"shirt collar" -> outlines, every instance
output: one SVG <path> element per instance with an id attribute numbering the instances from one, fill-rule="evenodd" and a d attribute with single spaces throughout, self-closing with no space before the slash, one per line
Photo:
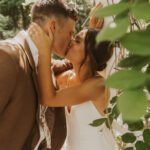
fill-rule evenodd
<path id="1" fill-rule="evenodd" d="M 24 34 L 26 38 L 28 44 L 31 51 L 31 53 L 33 57 L 35 64 L 36 68 L 38 65 L 38 56 L 39 58 L 38 50 L 36 46 L 32 40 L 28 32 L 26 31 L 24 31 Z"/>

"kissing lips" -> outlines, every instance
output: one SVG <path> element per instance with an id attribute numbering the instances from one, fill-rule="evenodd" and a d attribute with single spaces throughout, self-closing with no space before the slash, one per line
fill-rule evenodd
<path id="1" fill-rule="evenodd" d="M 68 52 L 71 47 L 71 41 L 70 41 L 65 51 L 65 56 L 66 56 Z"/>

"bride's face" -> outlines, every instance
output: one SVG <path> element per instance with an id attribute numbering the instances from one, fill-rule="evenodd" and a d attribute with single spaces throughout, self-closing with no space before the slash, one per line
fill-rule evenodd
<path id="1" fill-rule="evenodd" d="M 74 41 L 73 39 L 68 50 L 66 57 L 68 59 L 72 62 L 81 63 L 83 60 L 85 56 L 85 44 L 84 40 L 85 42 L 85 38 L 87 31 L 88 30 L 83 30 L 81 31 L 76 35 Z"/>

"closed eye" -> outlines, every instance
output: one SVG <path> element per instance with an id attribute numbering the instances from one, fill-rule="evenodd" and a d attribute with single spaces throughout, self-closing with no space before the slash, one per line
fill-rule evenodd
<path id="1" fill-rule="evenodd" d="M 80 40 L 76 39 L 75 40 L 76 43 L 80 43 Z"/>
<path id="2" fill-rule="evenodd" d="M 75 37 L 75 42 L 78 43 L 82 42 L 81 41 L 81 38 L 78 36 Z"/>

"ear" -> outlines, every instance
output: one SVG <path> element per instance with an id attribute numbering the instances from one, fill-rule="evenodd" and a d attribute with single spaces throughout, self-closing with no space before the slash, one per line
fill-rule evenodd
<path id="1" fill-rule="evenodd" d="M 49 23 L 49 26 L 54 34 L 56 27 L 56 22 L 53 18 Z"/>
<path id="2" fill-rule="evenodd" d="M 49 32 L 49 30 L 50 28 L 53 33 L 54 34 L 55 33 L 56 23 L 55 19 L 49 19 L 46 24 L 45 29 L 45 30 L 48 35 Z"/>

